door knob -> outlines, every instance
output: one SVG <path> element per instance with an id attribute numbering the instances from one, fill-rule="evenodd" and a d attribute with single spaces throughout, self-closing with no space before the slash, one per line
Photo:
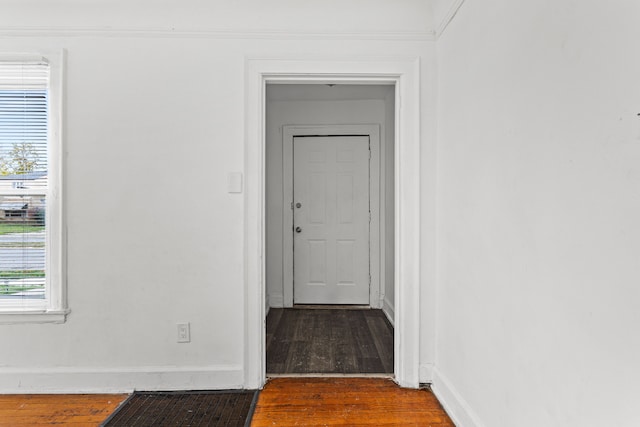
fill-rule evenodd
<path id="1" fill-rule="evenodd" d="M 297 233 L 301 233 L 302 229 L 302 228 L 298 226 L 298 227 L 295 228 L 295 230 Z"/>

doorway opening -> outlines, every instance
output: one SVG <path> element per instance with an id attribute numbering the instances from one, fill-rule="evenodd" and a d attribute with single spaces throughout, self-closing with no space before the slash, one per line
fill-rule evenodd
<path id="1" fill-rule="evenodd" d="M 297 374 L 374 374 L 393 375 L 393 324 L 395 316 L 394 229 L 395 84 L 267 84 L 265 117 L 266 217 L 266 375 Z"/>
<path id="2" fill-rule="evenodd" d="M 316 84 L 395 85 L 394 186 L 394 376 L 395 381 L 402 387 L 417 388 L 422 377 L 426 383 L 431 378 L 428 364 L 422 366 L 420 360 L 422 346 L 436 341 L 433 323 L 426 323 L 421 334 L 421 287 L 431 293 L 436 288 L 432 268 L 428 271 L 421 286 L 421 202 L 420 198 L 421 167 L 420 60 L 416 57 L 379 58 L 366 56 L 309 58 L 284 57 L 270 58 L 258 57 L 246 59 L 245 74 L 246 111 L 245 132 L 245 265 L 245 339 L 243 365 L 243 387 L 248 388 L 261 388 L 266 382 L 266 320 L 269 303 L 267 292 L 266 237 L 267 230 L 266 211 L 273 200 L 267 197 L 266 182 L 266 86 L 272 84 Z M 425 229 L 430 238 L 436 233 L 430 222 Z"/>

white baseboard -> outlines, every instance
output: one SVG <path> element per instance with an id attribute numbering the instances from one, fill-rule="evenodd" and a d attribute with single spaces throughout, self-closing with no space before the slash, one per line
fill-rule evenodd
<path id="1" fill-rule="evenodd" d="M 394 309 L 394 305 L 385 297 L 383 301 L 383 305 L 382 309 L 387 318 L 393 327 L 394 325 L 395 314 Z"/>
<path id="2" fill-rule="evenodd" d="M 157 367 L 122 368 L 72 368 L 22 369 L 9 368 L 0 369 L 0 394 L 87 393 L 129 393 L 135 390 L 151 391 L 243 389 L 243 371 L 241 366 L 186 367 L 182 368 L 159 366 Z"/>
<path id="3" fill-rule="evenodd" d="M 457 427 L 485 427 L 476 414 L 458 392 L 448 379 L 435 367 L 433 370 L 433 380 L 431 388 L 449 416 Z"/>
<path id="4" fill-rule="evenodd" d="M 424 363 L 419 365 L 419 382 L 422 384 L 431 384 L 433 381 L 434 363 Z"/>
<path id="5" fill-rule="evenodd" d="M 269 295 L 267 299 L 268 299 L 268 306 L 271 308 L 283 308 L 284 306 L 283 296 L 281 295 Z"/>

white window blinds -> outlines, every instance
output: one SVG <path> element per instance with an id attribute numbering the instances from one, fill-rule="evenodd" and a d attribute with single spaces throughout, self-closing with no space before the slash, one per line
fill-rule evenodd
<path id="1" fill-rule="evenodd" d="M 26 61 L 0 61 L 0 305 L 46 299 L 46 230 L 46 210 L 48 195 L 48 165 L 49 117 L 48 92 L 49 88 L 49 65 L 46 60 L 37 59 Z"/>

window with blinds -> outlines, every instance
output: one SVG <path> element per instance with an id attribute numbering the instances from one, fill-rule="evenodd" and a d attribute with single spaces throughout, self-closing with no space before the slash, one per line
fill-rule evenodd
<path id="1" fill-rule="evenodd" d="M 48 296 L 49 233 L 48 228 L 49 180 L 50 110 L 49 106 L 50 66 L 46 58 L 25 61 L 0 59 L 0 307 L 31 307 L 42 305 L 45 309 Z"/>

